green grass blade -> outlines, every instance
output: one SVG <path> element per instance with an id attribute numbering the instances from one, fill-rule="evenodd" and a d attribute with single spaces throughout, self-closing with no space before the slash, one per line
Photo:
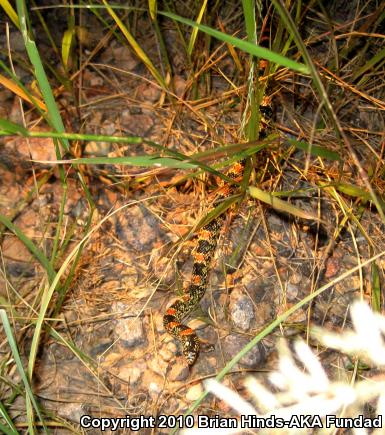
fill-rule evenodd
<path id="1" fill-rule="evenodd" d="M 179 165 L 183 165 L 185 167 L 198 167 L 205 171 L 221 178 L 226 181 L 233 183 L 233 180 L 222 173 L 217 171 L 211 167 L 191 157 L 165 147 L 154 142 L 140 137 L 119 137 L 111 136 L 87 135 L 72 133 L 42 132 L 33 132 L 20 129 L 19 135 L 20 134 L 27 137 L 43 137 L 60 138 L 65 137 L 66 139 L 77 140 L 87 140 L 104 141 L 114 143 L 127 143 L 132 144 L 145 143 L 155 149 L 167 154 L 175 159 L 169 159 L 168 162 L 163 157 L 163 163 L 173 164 L 173 167 L 179 167 Z M 9 135 L 13 133 L 5 130 L 0 131 L 0 135 Z M 102 163 L 111 163 L 110 158 Z M 150 165 L 154 166 L 154 161 L 152 161 Z M 14 130 L 14 125 L 10 127 Z M 72 161 L 62 161 L 68 163 Z M 149 156 L 150 159 L 155 156 Z M 87 159 L 83 161 L 86 163 Z M 156 158 L 160 158 L 157 155 Z M 102 157 L 101 159 L 106 159 Z"/>
<path id="2" fill-rule="evenodd" d="M 125 37 L 127 41 L 135 52 L 138 57 L 142 61 L 161 87 L 166 90 L 167 86 L 163 78 L 147 55 L 139 45 L 135 39 L 124 24 L 109 5 L 107 1 L 103 0 L 105 6 L 107 11 L 111 16 Z"/>
<path id="3" fill-rule="evenodd" d="M 15 225 L 4 215 L 0 214 L 0 223 L 2 224 L 15 234 L 18 238 L 28 249 L 35 257 L 41 264 L 44 268 L 48 276 L 49 282 L 53 281 L 56 274 L 49 261 L 42 251 L 38 249 L 34 243 Z"/>
<path id="4" fill-rule="evenodd" d="M 0 430 L 4 433 L 8 435 L 9 434 L 13 435 L 19 433 L 16 428 L 4 405 L 0 400 L 0 415 L 4 420 L 7 424 L 9 426 L 6 426 L 0 422 Z"/>
<path id="5" fill-rule="evenodd" d="M 249 186 L 248 190 L 251 196 L 269 205 L 279 212 L 284 212 L 300 218 L 318 221 L 320 220 L 317 216 L 311 213 L 306 212 L 291 204 L 287 202 L 282 200 L 270 193 L 264 191 L 254 186 Z"/>
<path id="6" fill-rule="evenodd" d="M 9 428 L 1 423 L 0 424 L 0 429 L 1 433 L 3 433 L 7 435 L 12 435 L 19 434 L 19 433 L 16 428 L 14 430 Z"/>
<path id="7" fill-rule="evenodd" d="M 353 75 L 352 80 L 354 81 L 359 77 L 365 73 L 372 68 L 378 63 L 385 59 L 385 47 L 382 49 L 371 58 Z M 360 85 L 364 82 L 361 80 L 359 84 Z"/>
<path id="8" fill-rule="evenodd" d="M 341 159 L 338 153 L 327 149 L 323 147 L 315 145 L 310 144 L 302 141 L 296 141 L 298 140 L 288 138 L 288 142 L 292 145 L 299 149 L 300 149 L 314 156 L 328 159 L 329 160 L 336 161 L 340 161 Z"/>
<path id="9" fill-rule="evenodd" d="M 45 425 L 44 420 L 41 414 L 40 409 L 37 403 L 33 393 L 28 379 L 24 370 L 23 366 L 15 339 L 12 332 L 11 326 L 8 319 L 6 311 L 4 309 L 0 309 L 0 316 L 8 342 L 20 376 L 24 385 L 26 393 L 26 398 L 27 402 L 30 401 L 46 432 L 48 431 Z M 32 434 L 33 432 L 33 427 L 29 427 Z"/>
<path id="10" fill-rule="evenodd" d="M 286 312 L 279 316 L 258 334 L 236 355 L 232 359 L 218 374 L 215 379 L 218 381 L 222 380 L 234 367 L 241 359 L 246 354 L 264 338 L 270 334 L 276 328 L 286 320 L 299 309 L 312 301 L 321 294 L 336 284 L 359 270 L 379 258 L 385 255 L 385 251 L 384 250 L 361 264 L 347 271 L 332 281 L 326 284 L 307 296 L 299 302 L 291 307 Z M 189 408 L 184 415 L 189 415 L 199 406 L 208 394 L 208 392 L 204 392 Z M 170 433 L 173 434 L 177 432 L 178 428 L 176 428 Z"/>
<path id="11" fill-rule="evenodd" d="M 68 29 L 65 31 L 62 39 L 61 50 L 62 61 L 65 69 L 67 72 L 70 68 L 70 65 L 72 53 L 74 47 L 75 41 L 75 27 L 71 27 L 73 28 Z"/>
<path id="12" fill-rule="evenodd" d="M 14 9 L 8 0 L 0 0 L 0 5 L 11 20 L 15 26 L 19 29 L 20 29 L 19 20 L 18 22 L 18 17 Z"/>
<path id="13" fill-rule="evenodd" d="M 127 165 L 145 167 L 157 167 L 185 169 L 193 169 L 197 168 L 197 165 L 190 163 L 166 157 L 160 157 L 156 155 L 140 155 L 142 156 L 112 157 L 103 157 L 83 158 L 67 160 L 49 161 L 36 161 L 42 163 L 62 164 L 85 165 L 93 165 L 110 164 Z"/>
<path id="14" fill-rule="evenodd" d="M 372 187 L 366 174 L 361 165 L 360 160 L 352 146 L 341 125 L 335 113 L 319 74 L 292 18 L 290 14 L 281 0 L 271 0 L 285 24 L 292 35 L 294 40 L 302 55 L 306 65 L 311 75 L 314 84 L 318 92 L 322 102 L 331 120 L 332 121 L 340 143 L 342 138 L 343 142 L 350 154 L 356 167 L 357 167 L 365 185 L 370 193 L 373 202 L 384 224 L 385 222 L 385 216 L 380 203 Z"/>
<path id="15" fill-rule="evenodd" d="M 48 110 L 47 116 L 54 129 L 58 132 L 64 132 L 65 128 L 62 120 L 51 88 L 42 63 L 38 50 L 35 43 L 30 36 L 27 27 L 28 16 L 24 0 L 16 0 L 17 8 L 21 30 L 27 53 L 35 71 L 35 75 L 38 82 L 40 90 Z M 68 140 L 63 137 L 60 142 L 67 153 L 70 148 Z"/>
<path id="16" fill-rule="evenodd" d="M 249 62 L 250 64 L 249 72 L 247 82 L 248 82 L 247 103 L 243 114 L 242 129 L 240 130 L 245 130 L 245 134 L 248 140 L 255 140 L 258 138 L 259 130 L 259 124 L 260 114 L 259 109 L 260 103 L 264 90 L 256 77 L 258 74 L 258 70 L 256 67 L 258 59 L 250 56 Z M 254 0 L 243 0 L 242 3 L 247 37 L 247 41 L 255 46 L 257 41 L 256 36 L 256 28 L 255 5 Z"/>
<path id="17" fill-rule="evenodd" d="M 243 14 L 245 22 L 246 32 L 248 41 L 253 42 L 251 43 L 256 43 L 256 27 L 255 6 L 255 2 L 252 0 L 242 0 L 243 12 Z"/>
<path id="18" fill-rule="evenodd" d="M 193 21 L 169 12 L 157 12 L 160 14 L 177 21 L 192 27 L 196 27 L 200 30 L 218 39 L 234 46 L 254 56 L 265 59 L 298 72 L 305 74 L 309 74 L 310 72 L 309 68 L 305 65 L 294 61 L 279 54 L 267 49 L 254 44 L 250 42 L 239 39 L 202 24 L 198 24 Z"/>
<path id="19" fill-rule="evenodd" d="M 194 27 L 193 31 L 192 31 L 187 50 L 189 57 L 191 57 L 194 48 L 198 33 L 198 28 Z M 207 0 L 204 0 L 200 9 L 196 22 L 198 24 L 200 24 L 202 20 L 203 15 L 207 7 Z"/>
<path id="20" fill-rule="evenodd" d="M 0 84 L 9 90 L 13 93 L 29 103 L 34 105 L 42 116 L 45 116 L 45 112 L 48 111 L 44 102 L 32 95 L 29 91 L 13 73 L 5 64 L 0 58 L 0 67 L 13 79 L 11 80 L 4 76 L 0 74 Z"/>
<path id="21" fill-rule="evenodd" d="M 23 136 L 28 136 L 29 132 L 26 128 L 18 124 L 12 122 L 6 119 L 0 119 L 0 128 L 7 134 L 12 135 L 19 134 Z"/>
<path id="22" fill-rule="evenodd" d="M 371 297 L 372 305 L 371 303 L 372 309 L 376 312 L 380 313 L 382 312 L 381 305 L 381 287 L 380 276 L 378 267 L 376 263 L 372 263 L 371 266 L 371 276 L 372 292 Z"/>

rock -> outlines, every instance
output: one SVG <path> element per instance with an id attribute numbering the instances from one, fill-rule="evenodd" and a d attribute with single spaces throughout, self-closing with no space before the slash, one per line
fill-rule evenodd
<path id="1" fill-rule="evenodd" d="M 28 263 L 33 261 L 33 257 L 29 250 L 25 246 L 16 236 L 6 236 L 2 244 L 2 250 L 4 257 L 10 260 L 19 262 Z"/>
<path id="2" fill-rule="evenodd" d="M 190 371 L 188 366 L 186 362 L 180 358 L 178 358 L 176 362 L 172 365 L 171 369 L 168 374 L 168 379 L 171 381 L 181 381 L 185 380 L 189 377 Z"/>
<path id="3" fill-rule="evenodd" d="M 223 343 L 223 347 L 225 355 L 227 360 L 231 359 L 238 353 L 249 343 L 248 339 L 238 334 L 229 334 L 225 339 Z M 239 363 L 241 365 L 248 368 L 255 368 L 259 366 L 265 357 L 265 353 L 261 344 L 259 343 L 244 356 L 241 359 Z"/>
<path id="4" fill-rule="evenodd" d="M 65 419 L 67 419 L 78 424 L 80 420 L 81 417 L 87 414 L 89 414 L 90 411 L 87 406 L 82 405 L 84 404 L 76 403 L 69 403 L 63 402 L 60 406 L 57 411 L 59 416 Z"/>
<path id="5" fill-rule="evenodd" d="M 332 256 L 334 257 L 329 257 L 326 262 L 325 278 L 329 279 L 335 276 L 339 273 L 340 270 L 342 265 L 342 261 L 341 258 L 336 257 Z"/>
<path id="6" fill-rule="evenodd" d="M 156 86 L 147 83 L 143 83 L 145 84 L 140 85 L 137 89 L 142 101 L 150 102 L 154 103 L 159 100 L 159 99 L 161 95 L 161 89 Z"/>
<path id="7" fill-rule="evenodd" d="M 288 283 L 286 288 L 286 292 L 287 300 L 291 301 L 295 301 L 296 300 L 298 296 L 299 290 L 298 286 L 290 283 Z"/>
<path id="8" fill-rule="evenodd" d="M 244 331 L 249 330 L 251 323 L 255 317 L 254 314 L 254 308 L 249 296 L 244 295 L 240 290 L 236 289 L 231 293 L 230 299 L 230 303 L 229 307 L 231 319 L 236 327 Z"/>
<path id="9" fill-rule="evenodd" d="M 101 127 L 100 132 L 102 135 L 106 135 L 110 136 L 114 134 L 116 132 L 116 128 L 114 123 L 106 120 L 107 121 L 104 121 Z"/>
<path id="10" fill-rule="evenodd" d="M 104 369 L 113 370 L 116 365 L 122 360 L 122 356 L 121 353 L 115 352 L 111 352 L 106 355 L 105 356 L 100 363 L 101 363 L 101 367 Z"/>
<path id="11" fill-rule="evenodd" d="M 148 389 L 150 396 L 154 398 L 158 398 L 159 396 L 159 395 L 163 389 L 163 385 L 155 382 L 151 382 Z"/>
<path id="12" fill-rule="evenodd" d="M 56 156 L 54 144 L 52 138 L 40 138 L 36 137 L 27 139 L 22 137 L 11 137 L 13 138 L 4 140 L 5 144 L 5 148 L 9 150 L 9 152 L 13 152 L 20 156 L 20 158 L 37 160 L 38 161 L 56 161 Z M 48 163 L 40 163 L 47 168 L 52 166 Z"/>
<path id="13" fill-rule="evenodd" d="M 141 377 L 144 368 L 134 367 L 123 367 L 119 370 L 118 375 L 118 377 L 124 380 L 130 384 L 131 385 L 133 385 L 137 384 Z"/>
<path id="14" fill-rule="evenodd" d="M 145 342 L 145 334 L 143 326 L 143 319 L 139 318 L 135 320 L 135 317 L 130 317 L 126 318 L 121 318 L 116 320 L 115 334 L 118 336 L 123 346 L 129 348 L 136 346 L 142 346 Z"/>
<path id="15" fill-rule="evenodd" d="M 155 373 L 158 374 L 165 375 L 169 366 L 167 362 L 162 360 L 161 358 L 156 358 L 152 357 L 148 360 L 147 364 L 150 370 Z"/>
<path id="16" fill-rule="evenodd" d="M 125 210 L 124 214 L 118 214 L 114 215 L 113 219 L 115 226 L 116 235 L 122 242 L 141 252 L 146 251 L 152 247 L 160 235 L 159 224 L 156 218 L 143 207 L 139 206 L 133 206 Z"/>
<path id="17" fill-rule="evenodd" d="M 172 360 L 175 356 L 175 354 L 169 350 L 164 348 L 159 351 L 159 355 L 164 361 L 168 362 Z"/>
<path id="18" fill-rule="evenodd" d="M 113 47 L 113 51 L 114 63 L 118 64 L 120 69 L 131 71 L 135 69 L 139 65 L 140 61 L 135 55 L 129 47 L 125 45 L 118 45 L 117 47 Z"/>
<path id="19" fill-rule="evenodd" d="M 104 85 L 104 81 L 103 78 L 97 75 L 92 75 L 90 78 L 90 86 L 93 87 L 100 87 Z"/>
<path id="20" fill-rule="evenodd" d="M 133 114 L 129 111 L 124 111 L 121 120 L 121 125 L 129 134 L 141 136 L 149 136 L 154 125 L 154 121 L 152 117 L 148 114 L 140 113 L 142 114 Z"/>
<path id="21" fill-rule="evenodd" d="M 195 385 L 194 385 L 187 390 L 185 398 L 189 401 L 191 402 L 196 400 L 202 395 L 203 391 L 202 385 L 200 383 Z"/>
<path id="22" fill-rule="evenodd" d="M 110 153 L 111 149 L 111 144 L 107 142 L 102 142 L 89 141 L 86 145 L 84 151 L 84 155 L 88 155 L 99 156 L 101 157 L 106 156 Z"/>
<path id="23" fill-rule="evenodd" d="M 186 89 L 186 81 L 183 77 L 179 75 L 175 75 L 174 78 L 174 82 L 175 92 L 177 96 L 182 97 L 182 96 Z"/>

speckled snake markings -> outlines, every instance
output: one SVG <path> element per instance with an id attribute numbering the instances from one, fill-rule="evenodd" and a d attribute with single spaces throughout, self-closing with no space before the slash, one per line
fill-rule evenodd
<path id="1" fill-rule="evenodd" d="M 192 252 L 193 262 L 191 281 L 184 294 L 181 298 L 176 300 L 167 310 L 164 316 L 163 321 L 166 331 L 179 340 L 182 346 L 182 352 L 190 367 L 194 364 L 198 356 L 200 347 L 199 340 L 194 330 L 180 322 L 184 317 L 193 310 L 205 294 L 207 284 L 208 274 L 213 256 L 215 252 L 222 225 L 225 216 L 223 213 L 213 219 L 199 230 L 196 236 L 196 242 Z M 261 119 L 260 126 L 260 137 L 265 136 L 268 123 L 272 113 L 269 99 L 265 96 L 260 106 Z M 246 161 L 242 160 L 233 165 L 225 174 L 230 178 L 239 183 L 242 179 Z M 214 208 L 223 200 L 233 194 L 236 189 L 236 184 L 224 184 L 219 192 L 214 203 Z"/>

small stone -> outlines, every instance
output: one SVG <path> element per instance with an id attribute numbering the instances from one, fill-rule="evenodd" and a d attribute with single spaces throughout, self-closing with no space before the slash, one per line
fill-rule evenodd
<path id="1" fill-rule="evenodd" d="M 137 367 L 123 367 L 119 372 L 118 374 L 119 378 L 123 379 L 131 385 L 133 385 L 137 383 L 141 377 L 142 373 L 141 369 Z"/>
<path id="2" fill-rule="evenodd" d="M 138 114 L 134 115 L 130 114 L 126 114 L 125 119 L 121 119 L 121 123 L 122 127 L 126 129 L 130 134 L 144 136 L 149 135 L 154 124 L 154 120 L 150 115 L 146 114 Z"/>
<path id="3" fill-rule="evenodd" d="M 286 322 L 289 323 L 305 323 L 307 320 L 307 315 L 306 310 L 302 309 L 299 309 L 292 314 L 292 315 L 287 318 Z M 286 309 L 292 308 L 291 307 L 292 305 L 291 304 L 287 304 Z"/>
<path id="4" fill-rule="evenodd" d="M 155 382 L 151 382 L 149 385 L 149 392 L 151 396 L 158 396 L 159 394 L 162 390 L 162 386 L 159 385 Z"/>
<path id="5" fill-rule="evenodd" d="M 238 334 L 229 334 L 225 339 L 223 343 L 223 348 L 227 359 L 231 359 L 245 347 L 249 342 L 249 340 L 242 336 Z M 265 353 L 261 344 L 259 343 L 245 355 L 241 359 L 239 363 L 241 365 L 248 368 L 254 368 L 258 367 L 265 357 Z"/>
<path id="6" fill-rule="evenodd" d="M 98 356 L 103 355 L 107 350 L 113 346 L 113 342 L 108 338 L 103 338 L 105 339 L 99 339 L 97 343 L 92 347 L 90 351 L 90 355 L 94 358 L 98 358 Z"/>
<path id="7" fill-rule="evenodd" d="M 299 290 L 298 286 L 290 283 L 287 284 L 286 293 L 287 298 L 289 301 L 293 301 L 297 299 Z"/>
<path id="8" fill-rule="evenodd" d="M 186 81 L 182 76 L 178 75 L 177 74 L 174 78 L 174 86 L 176 95 L 180 97 L 182 96 L 186 89 Z"/>
<path id="9" fill-rule="evenodd" d="M 326 262 L 325 278 L 331 278 L 333 277 L 340 271 L 342 264 L 341 258 L 331 257 L 329 257 Z"/>
<path id="10" fill-rule="evenodd" d="M 271 321 L 272 321 L 275 316 L 275 312 L 273 304 L 269 302 L 262 301 L 257 304 L 255 312 L 255 325 L 258 329 L 264 326 Z"/>
<path id="11" fill-rule="evenodd" d="M 88 407 L 85 406 L 79 403 L 61 403 L 60 407 L 58 407 L 57 411 L 59 416 L 74 422 L 79 422 L 81 417 L 89 413 Z"/>
<path id="12" fill-rule="evenodd" d="M 107 368 L 111 370 L 115 365 L 121 361 L 122 357 L 123 356 L 119 353 L 115 352 L 110 352 L 112 353 L 107 354 L 101 362 L 101 364 L 102 368 L 107 369 Z"/>
<path id="13" fill-rule="evenodd" d="M 133 320 L 135 318 L 123 318 L 116 321 L 115 333 L 119 338 L 123 346 L 130 348 L 136 346 L 143 345 L 145 340 L 145 335 L 143 326 L 142 319 Z"/>
<path id="14" fill-rule="evenodd" d="M 155 103 L 157 101 L 158 101 L 161 95 L 161 90 L 157 87 L 147 84 L 140 85 L 138 89 L 138 94 L 141 95 L 141 98 L 143 101 Z"/>
<path id="15" fill-rule="evenodd" d="M 2 250 L 4 257 L 11 260 L 26 263 L 32 262 L 32 255 L 22 242 L 16 237 L 12 236 L 5 236 L 2 246 Z"/>
<path id="16" fill-rule="evenodd" d="M 21 32 L 15 31 L 11 31 L 10 34 L 10 45 L 12 50 L 19 52 L 25 52 L 25 44 L 22 33 Z"/>
<path id="17" fill-rule="evenodd" d="M 202 385 L 200 383 L 195 385 L 194 385 L 187 390 L 185 398 L 189 401 L 191 402 L 196 400 L 202 395 L 203 391 Z"/>
<path id="18" fill-rule="evenodd" d="M 294 285 L 298 285 L 299 284 L 303 281 L 304 277 L 301 273 L 293 273 L 290 277 L 290 283 Z"/>
<path id="19" fill-rule="evenodd" d="M 148 360 L 147 364 L 150 370 L 152 370 L 154 373 L 159 374 L 165 375 L 169 366 L 168 362 L 165 361 L 160 358 L 152 358 Z"/>
<path id="20" fill-rule="evenodd" d="M 27 139 L 22 137 L 18 137 L 5 141 L 5 149 L 9 150 L 8 153 L 13 151 L 17 154 L 28 159 L 39 161 L 39 164 L 44 166 L 51 167 L 50 163 L 40 163 L 47 161 L 55 161 L 57 160 L 53 139 L 49 138 L 40 138 L 36 137 Z"/>
<path id="21" fill-rule="evenodd" d="M 167 349 L 162 349 L 159 351 L 159 355 L 164 361 L 168 362 L 173 358 L 175 354 Z"/>
<path id="22" fill-rule="evenodd" d="M 125 216 L 120 215 L 115 215 L 113 219 L 116 235 L 120 239 L 122 243 L 127 243 L 127 244 L 140 252 L 151 248 L 160 236 L 160 227 L 157 219 L 143 207 L 139 206 L 134 206 L 125 211 Z"/>
<path id="23" fill-rule="evenodd" d="M 190 372 L 188 366 L 184 360 L 182 362 L 179 358 L 178 361 L 172 365 L 172 367 L 168 374 L 168 379 L 171 381 L 182 381 L 188 378 Z"/>
<path id="24" fill-rule="evenodd" d="M 172 353 L 175 355 L 176 354 L 178 349 L 176 343 L 175 344 L 175 340 L 172 336 L 168 336 L 172 339 L 164 342 L 167 342 L 167 349 Z"/>
<path id="25" fill-rule="evenodd" d="M 114 134 L 116 130 L 115 124 L 114 123 L 109 121 L 105 121 L 101 127 L 101 134 L 104 135 L 108 135 L 110 136 Z"/>
<path id="26" fill-rule="evenodd" d="M 239 328 L 244 331 L 249 330 L 252 322 L 254 318 L 254 308 L 252 303 L 249 297 L 244 295 L 236 288 L 232 293 L 230 297 L 230 303 L 229 308 L 230 312 L 230 316 L 235 326 Z"/>
<path id="27" fill-rule="evenodd" d="M 89 141 L 86 145 L 84 150 L 84 154 L 87 155 L 102 156 L 107 156 L 111 150 L 111 144 L 107 142 L 102 142 Z"/>
<path id="28" fill-rule="evenodd" d="M 90 79 L 90 86 L 93 87 L 99 87 L 103 86 L 104 82 L 102 77 L 98 76 L 92 76 Z"/>
<path id="29" fill-rule="evenodd" d="M 140 62 L 140 61 L 133 53 L 131 49 L 124 45 L 120 45 L 116 47 L 113 47 L 113 51 L 114 63 L 118 64 L 120 68 L 124 70 L 131 71 L 135 69 Z"/>

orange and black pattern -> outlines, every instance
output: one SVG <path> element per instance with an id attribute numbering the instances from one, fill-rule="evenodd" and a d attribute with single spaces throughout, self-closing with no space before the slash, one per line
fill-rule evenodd
<path id="1" fill-rule="evenodd" d="M 189 366 L 193 365 L 199 353 L 199 340 L 194 330 L 181 323 L 182 319 L 193 310 L 205 294 L 207 283 L 208 274 L 212 258 L 215 252 L 222 225 L 225 215 L 221 214 L 213 219 L 199 230 L 197 234 L 195 246 L 192 251 L 193 261 L 192 275 L 190 284 L 185 291 L 184 295 L 173 303 L 167 310 L 164 316 L 163 321 L 166 331 L 179 340 L 182 346 L 182 352 Z M 269 119 L 271 118 L 272 112 L 269 99 L 265 97 L 262 102 L 260 108 L 261 119 L 260 124 L 260 137 L 265 137 Z M 246 160 L 241 160 L 233 165 L 225 174 L 239 184 L 242 179 Z M 237 184 L 225 184 L 220 189 L 213 206 L 215 207 L 226 198 L 233 194 L 236 189 Z"/>

